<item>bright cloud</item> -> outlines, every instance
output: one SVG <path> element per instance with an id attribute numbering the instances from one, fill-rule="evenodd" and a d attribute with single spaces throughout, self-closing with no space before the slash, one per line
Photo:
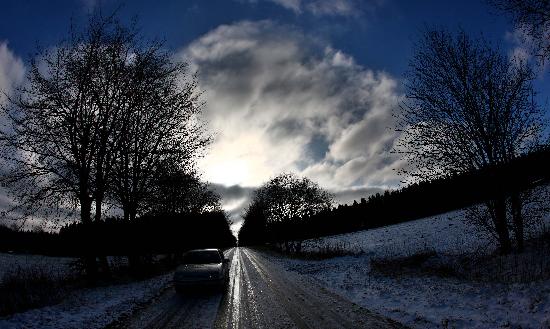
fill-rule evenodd
<path id="1" fill-rule="evenodd" d="M 5 94 L 9 94 L 16 85 L 22 82 L 25 72 L 25 68 L 23 63 L 21 59 L 15 55 L 13 53 L 9 48 L 7 42 L 0 41 L 0 103 L 5 101 Z"/>
<path id="2" fill-rule="evenodd" d="M 25 67 L 21 59 L 10 50 L 6 41 L 0 41 L 0 106 L 5 104 L 6 100 L 6 96 L 13 92 L 14 88 L 23 81 L 25 73 Z M 5 188 L 0 187 L 0 210 L 5 210 L 13 206 L 13 200 L 9 197 Z M 0 114 L 0 123 L 4 126 L 6 123 L 6 119 Z M 0 171 L 6 170 L 5 168 L 6 164 L 4 163 L 0 163 L 1 167 Z M 3 216 L 0 220 L 4 221 L 10 216 Z"/>
<path id="3" fill-rule="evenodd" d="M 389 152 L 396 138 L 392 113 L 399 101 L 398 81 L 386 73 L 373 71 L 356 64 L 352 57 L 331 47 L 326 42 L 310 37 L 291 27 L 277 25 L 271 21 L 245 22 L 221 26 L 198 39 L 180 53 L 198 71 L 201 88 L 206 91 L 207 104 L 205 114 L 210 126 L 217 134 L 209 153 L 200 163 L 207 180 L 222 185 L 258 186 L 277 174 L 290 171 L 307 176 L 340 195 L 359 195 L 344 190 L 369 191 L 382 187 L 395 186 L 399 181 L 394 169 L 399 169 L 403 164 Z"/>

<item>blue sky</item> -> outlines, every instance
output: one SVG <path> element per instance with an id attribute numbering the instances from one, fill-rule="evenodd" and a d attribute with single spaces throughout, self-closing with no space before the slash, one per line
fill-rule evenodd
<path id="1" fill-rule="evenodd" d="M 280 172 L 292 172 L 309 177 L 334 193 L 338 202 L 347 202 L 384 189 L 397 187 L 401 179 L 395 172 L 407 164 L 390 152 L 399 138 L 392 115 L 402 97 L 403 73 L 412 54 L 412 46 L 425 27 L 443 27 L 452 31 L 461 28 L 499 45 L 505 54 L 521 53 L 522 49 L 508 20 L 494 12 L 483 0 L 450 1 L 364 0 L 292 0 L 130 1 L 105 0 L 41 1 L 5 0 L 0 6 L 0 88 L 8 90 L 23 80 L 26 64 L 32 58 L 37 46 L 50 47 L 66 37 L 71 18 L 80 27 L 89 13 L 99 10 L 109 14 L 118 7 L 123 22 L 137 16 L 141 32 L 148 38 L 161 38 L 177 59 L 186 60 L 199 76 L 200 86 L 205 92 L 204 118 L 216 138 L 206 157 L 199 162 L 204 178 L 213 183 L 223 198 L 223 206 L 235 219 L 247 203 L 252 189 Z M 546 76 L 542 73 L 537 83 L 541 91 L 547 90 Z M 544 102 L 547 96 L 542 91 L 539 99 Z"/>
<path id="2" fill-rule="evenodd" d="M 324 38 L 335 47 L 353 56 L 358 63 L 379 70 L 385 70 L 396 75 L 401 74 L 406 67 L 412 43 L 422 28 L 427 25 L 445 26 L 451 29 L 461 27 L 473 33 L 482 33 L 490 39 L 507 44 L 505 33 L 513 29 L 504 17 L 500 17 L 482 0 L 448 1 L 426 0 L 414 1 L 400 0 L 348 1 L 356 6 L 351 14 L 316 14 L 304 9 L 299 12 L 271 1 L 262 0 L 150 1 L 80 0 L 53 1 L 5 0 L 0 15 L 0 40 L 9 41 L 10 48 L 20 56 L 25 58 L 36 50 L 37 41 L 42 46 L 53 45 L 65 36 L 71 19 L 82 24 L 89 12 L 101 8 L 106 14 L 120 7 L 121 17 L 128 19 L 136 16 L 145 35 L 166 39 L 167 46 L 177 50 L 222 24 L 230 24 L 244 20 L 255 21 L 268 19 L 283 24 L 293 25 L 314 36 Z M 300 1 L 305 4 L 309 1 Z"/>

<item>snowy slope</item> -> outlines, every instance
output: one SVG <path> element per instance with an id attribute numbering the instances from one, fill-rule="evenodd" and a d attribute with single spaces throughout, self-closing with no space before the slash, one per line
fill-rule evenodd
<path id="1" fill-rule="evenodd" d="M 473 226 L 462 220 L 463 212 L 459 210 L 436 216 L 376 229 L 326 237 L 319 239 L 306 240 L 303 249 L 312 251 L 323 245 L 332 244 L 344 245 L 349 251 L 357 253 L 366 253 L 379 256 L 386 255 L 406 255 L 420 250 L 431 249 L 443 253 L 450 253 L 473 252 L 481 249 L 494 248 L 494 244 L 487 237 L 476 230 Z"/>
<path id="2" fill-rule="evenodd" d="M 431 249 L 443 254 L 452 254 L 466 251 L 489 250 L 495 246 L 461 219 L 462 215 L 460 210 L 442 215 L 388 227 L 306 241 L 305 248 L 311 250 L 327 244 L 339 244 L 353 252 L 361 252 L 355 256 L 340 257 L 322 261 L 310 261 L 291 259 L 279 260 L 286 268 L 317 280 L 334 291 L 365 307 L 415 328 L 550 328 L 550 281 L 535 282 L 523 284 L 509 284 L 478 282 L 470 282 L 448 277 L 400 275 L 391 277 L 371 272 L 369 262 L 372 257 L 409 255 L 415 251 Z"/>
<path id="3" fill-rule="evenodd" d="M 167 274 L 147 280 L 125 284 L 87 289 L 77 291 L 57 305 L 31 310 L 0 319 L 0 328 L 12 329 L 29 328 L 85 328 L 90 329 L 101 328 L 131 313 L 136 309 L 156 296 L 171 282 L 172 274 Z"/>

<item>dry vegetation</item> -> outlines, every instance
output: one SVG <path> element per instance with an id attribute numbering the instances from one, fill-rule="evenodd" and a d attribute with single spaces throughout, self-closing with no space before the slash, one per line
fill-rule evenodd
<path id="1" fill-rule="evenodd" d="M 495 251 L 488 253 L 481 252 L 458 255 L 439 254 L 432 249 L 427 248 L 402 257 L 377 257 L 370 260 L 371 271 L 375 274 L 395 276 L 404 275 L 431 275 L 445 277 L 454 277 L 460 279 L 474 281 L 511 283 L 528 282 L 550 279 L 550 232 L 547 231 L 539 237 L 528 240 L 525 252 L 502 255 Z"/>

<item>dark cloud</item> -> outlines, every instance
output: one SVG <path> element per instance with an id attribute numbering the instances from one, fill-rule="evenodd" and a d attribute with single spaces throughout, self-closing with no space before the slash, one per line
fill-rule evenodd
<path id="1" fill-rule="evenodd" d="M 252 194 L 256 188 L 252 187 L 244 187 L 239 185 L 225 186 L 221 184 L 211 184 L 211 186 L 216 193 L 221 196 L 222 206 L 228 217 L 231 222 L 231 228 L 233 232 L 237 232 L 239 230 L 242 223 L 242 214 L 250 202 Z"/>
<path id="2" fill-rule="evenodd" d="M 283 119 L 279 121 L 275 121 L 267 127 L 267 133 L 274 141 L 278 141 L 285 138 L 288 138 L 288 136 L 295 136 L 300 134 L 305 128 L 304 123 L 296 119 L 286 118 L 288 119 Z"/>
<path id="3" fill-rule="evenodd" d="M 211 186 L 215 192 L 221 196 L 225 200 L 231 201 L 240 200 L 244 198 L 248 198 L 251 194 L 256 188 L 252 187 L 243 187 L 239 185 L 226 186 L 219 184 L 211 184 Z"/>

